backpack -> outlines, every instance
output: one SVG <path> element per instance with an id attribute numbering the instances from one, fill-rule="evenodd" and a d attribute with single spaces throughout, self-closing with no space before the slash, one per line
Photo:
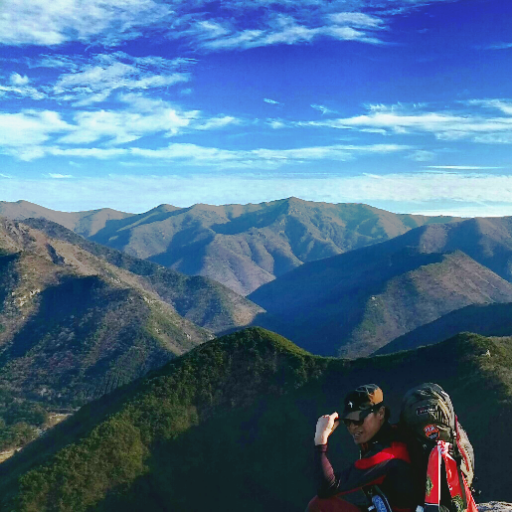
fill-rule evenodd
<path id="1" fill-rule="evenodd" d="M 470 490 L 474 474 L 474 457 L 472 448 L 467 435 L 459 423 L 449 396 L 438 384 L 426 383 L 408 390 L 403 399 L 400 416 L 400 425 L 409 448 L 413 468 L 418 486 L 418 503 L 422 505 L 425 511 L 468 512 L 478 512 L 476 505 Z"/>

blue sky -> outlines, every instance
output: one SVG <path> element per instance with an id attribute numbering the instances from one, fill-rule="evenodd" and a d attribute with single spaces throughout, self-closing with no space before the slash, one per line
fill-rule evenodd
<path id="1" fill-rule="evenodd" d="M 473 216 L 512 215 L 512 6 L 500 0 L 237 0 L 212 2 L 201 0 L 4 0 L 0 6 L 0 201 L 28 200 L 56 210 L 75 211 L 106 207 L 138 213 L 163 203 L 184 207 L 196 203 L 221 204 L 259 202 L 294 196 L 309 200 L 331 202 L 362 202 L 396 212 Z"/>

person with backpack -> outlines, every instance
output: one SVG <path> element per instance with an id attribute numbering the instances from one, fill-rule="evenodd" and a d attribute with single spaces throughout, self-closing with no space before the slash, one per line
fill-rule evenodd
<path id="1" fill-rule="evenodd" d="M 411 512 L 415 510 L 418 492 L 411 468 L 410 458 L 406 444 L 400 437 L 400 431 L 389 423 L 389 410 L 384 404 L 383 391 L 376 384 L 368 384 L 359 387 L 345 396 L 343 412 L 341 416 L 336 412 L 321 416 L 317 422 L 314 440 L 315 446 L 315 470 L 318 482 L 317 496 L 309 502 L 306 512 L 356 512 L 372 510 L 379 512 Z M 328 458 L 328 437 L 339 427 L 340 421 L 344 423 L 355 443 L 360 449 L 361 458 L 339 473 L 335 473 Z M 368 505 L 362 508 L 354 505 L 343 499 L 343 495 L 361 490 L 367 495 Z"/>

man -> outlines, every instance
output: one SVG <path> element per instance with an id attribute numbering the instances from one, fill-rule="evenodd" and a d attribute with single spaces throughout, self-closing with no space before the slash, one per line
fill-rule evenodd
<path id="1" fill-rule="evenodd" d="M 384 404 L 383 391 L 376 384 L 367 384 L 359 387 L 345 397 L 343 413 L 341 419 L 346 426 L 355 443 L 360 447 L 361 458 L 352 465 L 340 473 L 335 473 L 327 457 L 328 438 L 340 424 L 340 418 L 337 412 L 318 418 L 314 440 L 315 444 L 315 469 L 318 481 L 318 495 L 308 505 L 307 512 L 359 512 L 368 508 L 362 509 L 344 500 L 341 496 L 362 489 L 368 497 L 369 505 L 372 494 L 380 493 L 384 495 L 393 511 L 400 512 L 414 511 L 415 505 L 415 486 L 410 465 L 409 455 L 405 443 L 400 441 L 397 429 L 388 422 L 389 410 Z"/>

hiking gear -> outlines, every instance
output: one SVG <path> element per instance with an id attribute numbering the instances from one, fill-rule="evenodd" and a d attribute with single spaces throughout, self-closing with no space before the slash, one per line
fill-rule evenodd
<path id="1" fill-rule="evenodd" d="M 473 477 L 474 460 L 472 447 L 466 434 L 458 422 L 450 397 L 438 384 L 425 383 L 408 391 L 403 398 L 400 419 L 401 426 L 408 439 L 408 445 L 419 490 L 418 503 L 424 503 L 425 511 L 437 510 L 478 512 L 470 490 Z"/>
<path id="2" fill-rule="evenodd" d="M 451 509 L 457 512 L 467 511 L 468 512 L 478 512 L 477 507 L 464 476 L 460 470 L 456 460 L 449 453 L 451 448 L 450 444 L 444 441 L 438 441 L 436 446 L 430 453 L 427 471 L 427 480 L 424 511 L 428 512 L 432 510 L 438 511 L 442 503 L 443 498 L 442 493 L 442 481 L 443 469 L 448 488 L 450 500 L 452 505 Z"/>
<path id="3" fill-rule="evenodd" d="M 383 405 L 383 401 L 384 399 L 382 390 L 376 384 L 368 384 L 359 387 L 345 396 L 344 405 L 343 418 L 354 412 L 363 411 L 378 405 Z"/>
<path id="4" fill-rule="evenodd" d="M 315 446 L 315 470 L 318 483 L 318 497 L 324 499 L 335 495 L 342 496 L 362 489 L 367 494 L 373 495 L 372 488 L 377 485 L 387 499 L 393 511 L 413 512 L 416 496 L 408 451 L 406 445 L 401 440 L 398 429 L 385 422 L 379 431 L 369 443 L 360 445 L 361 451 L 361 458 L 342 471 L 335 473 L 327 456 L 328 444 Z"/>

